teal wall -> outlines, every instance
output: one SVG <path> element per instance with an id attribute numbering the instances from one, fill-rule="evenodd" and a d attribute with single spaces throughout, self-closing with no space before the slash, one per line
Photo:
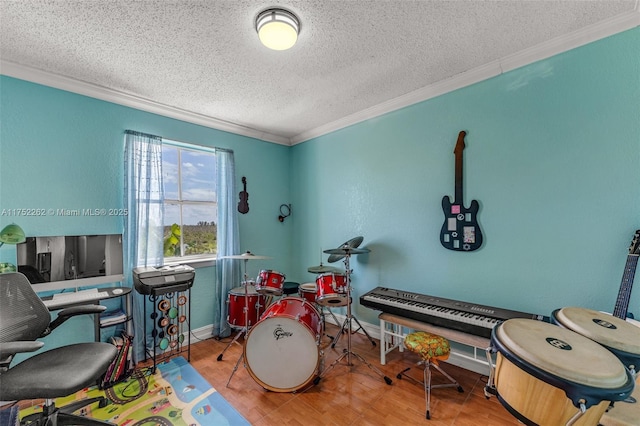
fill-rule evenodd
<path id="1" fill-rule="evenodd" d="M 241 249 L 274 258 L 249 265 L 249 275 L 255 277 L 260 269 L 274 269 L 286 274 L 289 281 L 312 282 L 315 278 L 306 268 L 328 261 L 325 251 L 361 234 L 370 253 L 352 258 L 355 312 L 359 319 L 376 324 L 376 312 L 358 305 L 358 296 L 379 285 L 542 314 L 559 307 L 574 305 L 610 311 L 614 308 L 631 237 L 640 226 L 640 113 L 640 29 L 634 29 L 504 74 L 494 78 L 291 147 L 269 143 L 184 122 L 4 76 L 0 77 L 0 208 L 121 208 L 123 204 L 123 131 L 131 129 L 185 142 L 234 149 L 238 186 L 243 175 L 248 179 L 250 214 L 240 216 Z M 465 204 L 476 198 L 480 203 L 479 221 L 486 239 L 482 249 L 469 253 L 446 251 L 438 241 L 443 219 L 441 198 L 454 192 L 453 149 L 459 130 L 467 130 L 465 157 Z M 0 217 L 0 227 L 15 221 L 30 235 L 123 232 L 121 217 Z M 192 298 L 192 328 L 212 324 L 214 268 L 198 268 Z M 77 318 L 76 324 L 48 338 L 60 341 L 92 339 L 90 321 Z M 280 204 L 292 203 L 292 215 L 282 223 L 277 221 Z M 15 261 L 15 249 L 8 246 L 0 248 L 0 261 Z M 640 317 L 640 289 L 633 292 L 630 310 Z"/>
<path id="2" fill-rule="evenodd" d="M 260 269 L 290 270 L 291 222 L 280 223 L 277 219 L 281 203 L 290 203 L 289 180 L 289 164 L 290 148 L 204 127 L 16 79 L 2 76 L 0 82 L 0 209 L 41 208 L 50 209 L 123 208 L 124 130 L 130 129 L 205 146 L 234 149 L 238 190 L 242 190 L 240 177 L 247 176 L 250 212 L 239 217 L 241 249 L 272 256 L 273 260 L 252 262 L 247 271 L 255 279 Z M 72 235 L 88 233 L 122 233 L 124 224 L 123 217 L 69 217 L 57 216 L 35 217 L 13 217 L 0 215 L 0 227 L 16 221 L 28 235 Z M 215 267 L 198 268 L 192 294 L 192 328 L 204 327 L 213 323 L 214 313 L 212 301 Z M 90 318 L 77 318 L 78 329 L 70 333 L 75 341 L 94 337 Z M 6 245 L 0 249 L 0 260 L 15 263 L 15 247 Z M 65 331 L 74 328 L 65 326 Z"/>
<path id="3" fill-rule="evenodd" d="M 634 29 L 430 100 L 349 127 L 292 147 L 292 170 L 294 217 L 293 246 L 298 248 L 293 265 L 318 265 L 320 249 L 333 248 L 359 234 L 371 252 L 351 258 L 356 298 L 378 285 L 546 315 L 556 308 L 573 305 L 613 311 L 633 232 L 640 227 L 640 29 Z M 454 148 L 459 130 L 468 131 L 464 156 L 464 196 L 467 207 L 473 198 L 480 202 L 479 223 L 486 239 L 481 249 L 473 252 L 454 252 L 441 247 L 439 235 L 444 219 L 440 201 L 444 195 L 454 196 Z M 354 314 L 361 319 L 377 323 L 375 311 L 356 305 Z M 640 289 L 634 289 L 630 310 L 640 317 Z"/>

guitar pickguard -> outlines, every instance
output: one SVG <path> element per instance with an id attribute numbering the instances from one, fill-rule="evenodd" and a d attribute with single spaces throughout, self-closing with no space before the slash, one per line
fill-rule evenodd
<path id="1" fill-rule="evenodd" d="M 478 249 L 482 244 L 483 239 L 481 230 L 477 222 L 477 215 L 479 208 L 479 203 L 474 199 L 468 209 L 461 204 L 452 203 L 449 196 L 444 196 L 442 200 L 442 206 L 445 218 L 440 235 L 441 244 L 447 249 L 459 251 L 472 251 Z"/>

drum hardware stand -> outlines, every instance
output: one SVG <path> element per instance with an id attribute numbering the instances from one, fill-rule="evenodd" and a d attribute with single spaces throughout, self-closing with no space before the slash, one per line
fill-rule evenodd
<path id="1" fill-rule="evenodd" d="M 366 336 L 374 347 L 376 346 L 376 343 L 359 321 L 356 317 L 350 314 L 350 310 L 351 300 L 350 291 L 348 291 L 348 298 L 349 296 L 348 305 L 348 313 L 346 318 L 342 325 L 341 329 L 332 341 L 331 348 L 335 348 L 336 345 L 344 333 L 356 333 L 361 330 Z M 358 326 L 358 328 L 354 331 L 352 331 L 351 320 L 355 320 Z"/>
<path id="2" fill-rule="evenodd" d="M 319 309 L 322 320 L 323 328 L 323 334 L 331 340 L 333 341 L 336 338 L 326 333 L 325 307 L 329 313 L 332 317 L 336 325 L 340 324 L 339 323 L 339 322 L 335 315 L 331 310 L 329 307 L 322 305 L 316 303 L 316 305 Z"/>
<path id="3" fill-rule="evenodd" d="M 574 425 L 575 422 L 579 420 L 586 411 L 586 407 L 584 401 L 580 403 L 579 411 L 573 416 L 568 420 L 565 426 L 570 426 Z"/>
<path id="4" fill-rule="evenodd" d="M 352 356 L 356 357 L 378 375 L 381 376 L 388 385 L 392 385 L 392 380 L 366 360 L 360 355 L 352 351 L 351 346 L 352 327 L 351 319 L 355 319 L 351 311 L 351 296 L 350 273 L 349 260 L 352 253 L 358 254 L 367 252 L 370 250 L 360 249 L 354 249 L 350 247 L 346 247 L 342 249 L 338 249 L 345 255 L 346 280 L 347 296 L 347 318 L 343 325 L 343 330 L 348 324 L 347 335 L 347 349 L 331 364 L 314 380 L 314 384 L 317 384 L 323 376 L 324 376 L 344 358 L 347 357 L 347 366 L 353 366 L 351 359 Z M 325 252 L 335 252 L 339 250 L 329 250 Z M 367 335 L 371 341 L 371 337 Z M 342 334 L 342 329 L 339 335 Z"/>
<path id="5" fill-rule="evenodd" d="M 244 314 L 244 318 L 245 324 L 232 340 L 217 357 L 217 361 L 221 361 L 225 352 L 233 343 L 237 343 L 238 339 L 244 334 L 248 334 L 250 326 L 249 327 L 248 310 L 248 289 L 249 281 L 247 271 L 247 266 L 248 258 L 243 258 L 244 262 L 244 289 L 245 293 L 244 297 L 245 299 Z M 240 362 L 244 356 L 242 351 L 234 367 L 226 385 L 228 387 L 231 380 L 233 376 L 237 370 Z M 229 256 L 232 258 L 237 258 L 240 256 Z M 257 302 L 259 304 L 259 297 Z M 247 254 L 251 254 L 248 251 Z"/>
<path id="6" fill-rule="evenodd" d="M 244 297 L 245 301 L 245 305 L 243 309 L 244 313 L 244 324 L 245 324 L 242 328 L 236 335 L 233 339 L 224 349 L 217 358 L 217 361 L 221 361 L 226 350 L 233 344 L 237 342 L 240 337 L 244 334 L 248 333 L 249 329 L 248 312 L 248 276 L 246 271 L 247 259 L 244 262 L 244 289 L 245 293 Z M 259 298 L 258 301 L 259 304 Z"/>

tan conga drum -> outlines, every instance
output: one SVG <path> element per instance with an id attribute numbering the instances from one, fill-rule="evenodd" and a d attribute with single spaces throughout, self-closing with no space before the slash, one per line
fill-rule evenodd
<path id="1" fill-rule="evenodd" d="M 579 307 L 566 307 L 552 312 L 552 320 L 557 324 L 584 336 L 600 344 L 617 356 L 627 368 L 629 368 L 635 376 L 640 369 L 640 328 L 622 319 L 607 313 Z"/>
<path id="2" fill-rule="evenodd" d="M 486 391 L 497 395 L 499 400 L 508 411 L 526 425 L 565 425 L 596 426 L 611 401 L 622 401 L 630 395 L 634 387 L 633 378 L 630 372 L 615 355 L 597 343 L 570 330 L 545 322 L 528 319 L 517 318 L 508 320 L 497 326 L 492 331 L 490 352 L 497 352 L 495 368 L 492 369 Z"/>

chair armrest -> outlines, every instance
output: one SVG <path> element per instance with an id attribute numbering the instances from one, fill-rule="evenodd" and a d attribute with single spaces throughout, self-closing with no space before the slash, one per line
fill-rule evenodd
<path id="1" fill-rule="evenodd" d="M 44 346 L 44 343 L 39 341 L 12 341 L 0 343 L 0 359 L 20 353 L 29 352 L 33 352 L 39 349 Z"/>
<path id="2" fill-rule="evenodd" d="M 91 314 L 98 314 L 104 312 L 106 309 L 106 307 L 101 305 L 82 305 L 80 306 L 76 306 L 64 309 L 59 312 L 57 318 L 51 322 L 49 326 L 43 333 L 40 337 L 43 337 L 49 334 L 55 329 L 63 323 L 72 317 L 80 315 Z"/>

